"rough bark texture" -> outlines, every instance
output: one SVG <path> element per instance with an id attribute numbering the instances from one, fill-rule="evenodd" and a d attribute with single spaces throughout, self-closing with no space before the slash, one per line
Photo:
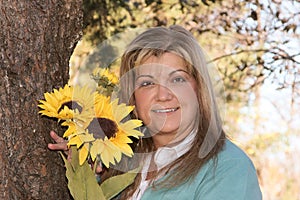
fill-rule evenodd
<path id="1" fill-rule="evenodd" d="M 69 60 L 75 46 L 81 35 L 82 21 L 82 0 L 0 0 L 0 132 L 0 199 L 6 200 L 21 199 L 71 199 L 68 190 L 63 163 L 58 153 L 47 150 L 47 143 L 51 142 L 49 131 L 53 129 L 58 130 L 57 123 L 38 115 L 38 100 L 43 98 L 43 93 L 64 85 L 68 82 Z"/>

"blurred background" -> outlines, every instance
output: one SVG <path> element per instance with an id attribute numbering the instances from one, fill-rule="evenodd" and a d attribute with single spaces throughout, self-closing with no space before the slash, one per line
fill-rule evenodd
<path id="1" fill-rule="evenodd" d="M 300 199 L 300 165 L 298 160 L 300 153 L 300 22 L 300 0 L 179 0 L 122 0 L 84 0 L 84 28 L 82 40 L 78 43 L 70 62 L 70 84 L 95 84 L 91 78 L 91 73 L 97 68 L 109 68 L 112 73 L 118 74 L 118 62 L 125 45 L 137 34 L 149 27 L 158 26 L 180 25 L 191 31 L 207 54 L 215 83 L 221 87 L 220 99 L 221 109 L 225 130 L 235 143 L 245 150 L 255 164 L 263 194 L 264 200 L 291 200 Z"/>

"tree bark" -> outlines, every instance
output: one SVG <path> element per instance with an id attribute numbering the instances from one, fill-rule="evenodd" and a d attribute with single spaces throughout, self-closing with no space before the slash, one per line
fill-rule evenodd
<path id="1" fill-rule="evenodd" d="M 23 0 L 0 0 L 0 132 L 0 199 L 7 200 L 18 199 L 72 199 L 68 191 L 63 162 L 58 153 L 47 149 L 47 145 L 51 140 L 49 133 L 50 129 L 58 130 L 59 127 L 55 121 L 42 117 L 38 113 L 38 100 L 43 99 L 43 93 L 62 86 L 68 82 L 69 60 L 75 46 L 82 34 L 82 0 L 37 0 L 33 1 Z"/>

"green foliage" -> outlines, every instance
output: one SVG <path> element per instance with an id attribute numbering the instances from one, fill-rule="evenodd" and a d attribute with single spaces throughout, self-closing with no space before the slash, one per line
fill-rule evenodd
<path id="1" fill-rule="evenodd" d="M 129 1 L 117 0 L 112 1 L 106 0 L 83 0 L 84 10 L 84 32 L 86 39 L 90 41 L 95 44 L 107 39 L 107 37 L 120 32 L 124 30 L 125 28 L 130 27 L 135 27 L 134 23 L 130 23 L 135 20 L 131 12 L 134 8 L 130 7 Z"/>
<path id="2" fill-rule="evenodd" d="M 203 47 L 208 53 L 213 63 L 218 67 L 228 94 L 227 101 L 247 100 L 247 95 L 242 94 L 256 88 L 262 84 L 267 78 L 271 77 L 278 82 L 279 86 L 288 87 L 294 85 L 286 79 L 279 79 L 273 74 L 291 74 L 299 65 L 299 61 L 296 60 L 297 54 L 290 53 L 280 44 L 291 44 L 296 38 L 296 33 L 300 31 L 297 25 L 299 18 L 299 13 L 292 10 L 284 10 L 284 6 L 275 1 L 271 1 L 263 3 L 251 0 L 242 1 L 236 0 L 221 1 L 215 0 L 161 0 L 157 1 L 151 0 L 117 0 L 113 1 L 105 0 L 84 0 L 84 38 L 96 45 L 115 34 L 122 32 L 129 28 L 141 27 L 164 26 L 168 26 L 172 24 L 180 24 L 189 30 L 196 36 Z M 297 2 L 285 2 L 292 5 L 293 3 L 299 5 Z M 271 20 L 268 20 L 264 17 L 268 15 Z M 295 79 L 298 75 L 294 73 Z"/>
<path id="3" fill-rule="evenodd" d="M 75 200 L 94 200 L 105 199 L 105 197 L 103 193 L 96 180 L 95 175 L 91 169 L 91 168 L 87 162 L 86 161 L 83 165 L 79 165 L 79 158 L 77 149 L 74 145 L 74 147 L 71 147 L 72 153 L 72 159 L 73 160 L 69 161 L 63 156 L 65 155 L 61 155 L 64 161 L 66 169 L 66 176 L 68 179 L 68 187 L 71 194 Z"/>
<path id="4" fill-rule="evenodd" d="M 130 171 L 124 174 L 118 175 L 110 178 L 104 181 L 101 185 L 102 190 L 104 191 L 104 197 L 105 195 L 106 199 L 110 199 L 121 193 L 119 192 L 125 189 L 125 186 L 127 186 L 133 183 L 134 180 L 137 172 L 138 172 L 138 169 L 132 171 L 131 171 Z"/>
<path id="5" fill-rule="evenodd" d="M 107 200 L 111 199 L 117 195 L 127 187 L 132 184 L 135 178 L 138 169 L 119 175 L 109 178 L 99 185 L 97 181 L 94 173 L 87 161 L 84 162 L 83 165 L 79 165 L 79 155 L 76 146 L 71 146 L 72 158 L 69 162 L 61 152 L 61 155 L 65 163 L 66 171 L 66 176 L 68 180 L 68 187 L 70 192 L 72 196 L 75 200 Z"/>
<path id="6" fill-rule="evenodd" d="M 215 0 L 203 0 L 199 1 L 183 0 L 158 0 L 160 1 L 152 0 L 134 0 L 136 1 L 128 0 L 127 1 L 121 0 L 116 0 L 112 1 L 106 0 L 83 0 L 84 12 L 84 37 L 95 45 L 100 42 L 115 34 L 119 33 L 129 28 L 157 26 L 168 25 L 178 23 L 178 17 L 182 17 L 177 13 L 184 14 L 188 14 L 194 7 L 198 8 L 211 5 L 217 1 Z"/>

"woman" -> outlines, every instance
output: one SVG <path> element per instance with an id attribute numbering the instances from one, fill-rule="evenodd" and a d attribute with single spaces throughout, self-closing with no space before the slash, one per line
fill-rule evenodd
<path id="1" fill-rule="evenodd" d="M 250 199 L 257 200 L 262 198 L 255 169 L 251 161 L 244 152 L 226 138 L 218 111 L 212 85 L 210 79 L 204 54 L 192 34 L 183 28 L 175 25 L 168 28 L 164 27 L 152 28 L 137 36 L 128 46 L 122 57 L 120 72 L 121 82 L 120 100 L 126 103 L 135 105 L 134 116 L 144 121 L 146 137 L 142 138 L 134 147 L 135 155 L 140 155 L 137 164 L 142 165 L 142 169 L 136 178 L 135 182 L 119 195 L 120 199 L 209 199 Z M 54 150 L 66 148 L 65 142 L 52 131 L 51 135 L 58 144 L 49 144 L 49 148 Z M 103 177 L 115 174 L 117 170 L 112 170 L 105 173 Z"/>

